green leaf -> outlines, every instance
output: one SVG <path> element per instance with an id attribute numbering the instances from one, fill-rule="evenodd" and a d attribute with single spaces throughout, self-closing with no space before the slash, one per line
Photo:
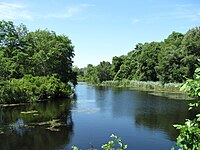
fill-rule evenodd
<path id="1" fill-rule="evenodd" d="M 200 123 L 200 114 L 195 115 L 197 116 L 197 121 L 199 121 Z"/>
<path id="2" fill-rule="evenodd" d="M 195 73 L 199 73 L 200 72 L 200 68 L 197 68 L 195 71 Z"/>

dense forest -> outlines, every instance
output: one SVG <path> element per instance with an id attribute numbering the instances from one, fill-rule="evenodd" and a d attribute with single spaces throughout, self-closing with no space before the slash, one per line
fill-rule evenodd
<path id="1" fill-rule="evenodd" d="M 195 68 L 199 65 L 198 58 L 200 58 L 200 27 L 196 27 L 189 30 L 184 34 L 177 32 L 172 32 L 167 38 L 160 42 L 139 43 L 135 46 L 134 50 L 130 51 L 127 55 L 117 56 L 112 57 L 112 63 L 105 61 L 100 62 L 97 66 L 93 66 L 92 64 L 88 64 L 88 66 L 84 68 L 79 68 L 75 67 L 73 70 L 77 72 L 79 81 L 89 81 L 93 83 L 101 83 L 104 81 L 112 80 L 113 81 L 120 81 L 126 79 L 130 80 L 143 81 L 158 81 L 163 84 L 168 83 L 181 83 L 187 79 L 185 78 L 192 78 Z"/>
<path id="2" fill-rule="evenodd" d="M 42 99 L 48 99 L 56 97 L 64 97 L 72 93 L 73 91 L 69 83 L 70 81 L 74 86 L 77 84 L 76 79 L 76 73 L 72 69 L 72 59 L 74 56 L 74 47 L 71 41 L 67 36 L 63 35 L 57 35 L 55 32 L 46 30 L 37 30 L 33 32 L 29 32 L 26 26 L 22 24 L 16 26 L 10 21 L 0 21 L 0 103 L 14 103 L 21 102 L 34 101 Z"/>

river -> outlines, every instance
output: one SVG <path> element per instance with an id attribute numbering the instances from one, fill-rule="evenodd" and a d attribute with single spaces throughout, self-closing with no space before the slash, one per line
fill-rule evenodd
<path id="1" fill-rule="evenodd" d="M 184 119 L 190 117 L 190 115 L 187 110 L 188 101 L 178 100 L 152 95 L 147 92 L 133 90 L 125 88 L 98 87 L 88 86 L 84 83 L 80 83 L 76 88 L 76 94 L 70 99 L 57 100 L 13 107 L 0 107 L 0 150 L 70 150 L 72 145 L 76 145 L 83 150 L 88 149 L 93 145 L 96 149 L 100 149 L 101 145 L 111 140 L 110 135 L 114 134 L 120 137 L 124 143 L 128 145 L 128 150 L 168 150 L 175 145 L 176 138 L 178 134 L 178 130 L 174 129 L 173 124 L 179 124 L 184 122 Z"/>

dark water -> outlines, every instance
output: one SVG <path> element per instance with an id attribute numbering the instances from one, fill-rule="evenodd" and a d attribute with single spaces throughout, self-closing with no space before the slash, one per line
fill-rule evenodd
<path id="1" fill-rule="evenodd" d="M 92 143 L 96 149 L 100 149 L 101 145 L 106 143 L 110 139 L 109 136 L 113 133 L 122 138 L 123 143 L 128 144 L 128 150 L 167 150 L 174 146 L 178 132 L 173 128 L 172 124 L 183 123 L 185 118 L 191 117 L 187 110 L 188 101 L 173 100 L 163 97 L 156 96 L 140 91 L 135 91 L 123 88 L 94 87 L 83 84 L 79 84 L 76 89 L 76 95 L 74 99 L 57 100 L 53 102 L 45 102 L 29 105 L 13 107 L 4 107 L 0 108 L 0 132 L 4 132 L 0 136 L 0 150 L 53 150 L 70 149 L 73 144 L 84 150 L 89 148 Z M 60 119 L 55 122 L 63 124 L 60 126 L 56 126 L 55 129 L 59 129 L 61 131 L 53 131 L 46 129 L 55 125 L 51 124 L 43 125 L 34 124 L 50 121 L 54 119 Z M 34 110 L 34 113 L 22 113 L 30 110 Z"/>

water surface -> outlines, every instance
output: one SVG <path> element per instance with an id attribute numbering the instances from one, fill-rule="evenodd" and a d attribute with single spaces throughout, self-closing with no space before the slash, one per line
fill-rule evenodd
<path id="1" fill-rule="evenodd" d="M 116 135 L 121 137 L 124 143 L 128 144 L 128 149 L 133 150 L 166 150 L 175 145 L 175 141 L 178 134 L 177 130 L 174 129 L 172 124 L 183 123 L 185 118 L 191 117 L 187 110 L 188 101 L 173 100 L 165 97 L 155 96 L 143 91 L 136 91 L 125 88 L 97 87 L 88 86 L 84 83 L 80 83 L 76 88 L 76 94 L 73 100 L 73 105 L 70 99 L 61 100 L 57 100 L 53 102 L 46 102 L 23 106 L 14 107 L 0 108 L 0 128 L 4 133 L 0 135 L 0 150 L 11 150 L 15 149 L 26 150 L 32 149 L 37 150 L 71 149 L 72 144 L 81 148 L 82 150 L 89 149 L 92 143 L 96 149 L 100 149 L 101 145 L 106 143 L 110 139 L 109 136 L 113 133 Z M 47 129 L 49 125 L 38 126 L 33 124 L 47 121 L 59 118 L 59 122 L 63 125 L 55 128 L 61 131 L 51 131 Z M 32 114 L 24 114 L 20 112 L 32 110 L 37 111 L 36 115 Z"/>

